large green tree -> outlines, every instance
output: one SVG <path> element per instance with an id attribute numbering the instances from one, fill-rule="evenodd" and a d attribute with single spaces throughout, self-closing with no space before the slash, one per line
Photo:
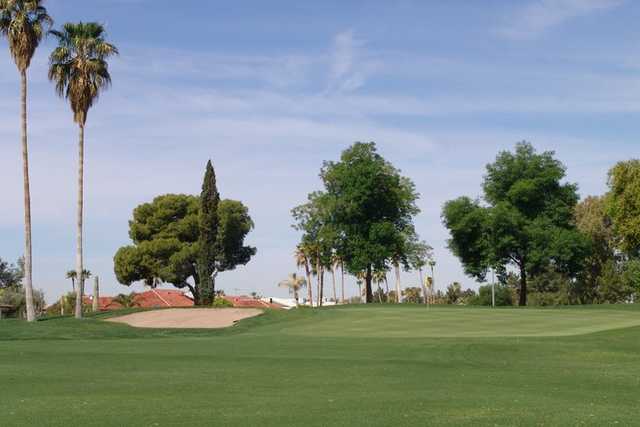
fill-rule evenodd
<path id="1" fill-rule="evenodd" d="M 372 280 L 374 270 L 387 270 L 393 259 L 398 259 L 399 241 L 411 226 L 415 215 L 420 211 L 415 204 L 418 196 L 413 183 L 377 152 L 375 143 L 359 143 L 355 144 L 343 152 L 339 161 L 325 162 L 320 173 L 324 186 L 324 191 L 311 194 L 307 208 L 310 212 L 302 228 L 309 234 L 310 230 L 318 229 L 319 242 L 329 242 L 350 273 L 356 275 L 363 273 L 366 290 L 366 302 L 373 302 Z M 299 212 L 294 209 L 294 216 L 300 218 Z M 320 221 L 320 226 L 315 225 L 314 221 Z"/>
<path id="2" fill-rule="evenodd" d="M 615 302 L 610 300 L 612 292 L 602 292 L 606 289 L 610 289 L 617 281 L 611 281 L 611 274 L 617 270 L 616 266 L 621 260 L 616 249 L 616 240 L 611 220 L 607 212 L 607 200 L 605 196 L 600 197 L 590 196 L 581 201 L 575 208 L 575 217 L 577 228 L 588 240 L 590 244 L 590 251 L 583 269 L 578 275 L 578 279 L 573 286 L 572 293 L 577 302 L 585 304 L 596 303 L 608 301 Z"/>
<path id="3" fill-rule="evenodd" d="M 143 281 L 146 285 L 154 287 L 161 283 L 170 283 L 179 288 L 187 287 L 193 294 L 195 301 L 201 301 L 198 289 L 200 279 L 198 266 L 200 233 L 200 197 L 188 195 L 169 194 L 157 197 L 151 202 L 140 205 L 133 211 L 133 218 L 129 223 L 129 235 L 134 244 L 119 249 L 114 258 L 114 269 L 118 281 L 126 286 L 138 281 Z M 253 226 L 248 210 L 241 202 L 226 199 L 219 202 L 217 215 L 218 219 L 215 259 L 209 260 L 214 268 L 212 276 L 224 271 L 233 270 L 236 266 L 246 264 L 257 251 L 254 247 L 244 245 L 244 239 Z"/>
<path id="4" fill-rule="evenodd" d="M 110 86 L 111 78 L 107 61 L 111 56 L 119 54 L 117 48 L 105 40 L 105 32 L 103 26 L 97 23 L 84 23 L 66 23 L 61 31 L 54 31 L 50 32 L 57 38 L 58 45 L 50 55 L 49 79 L 55 84 L 56 94 L 68 100 L 73 114 L 74 122 L 79 126 L 78 151 L 77 206 L 76 267 L 77 277 L 82 277 L 83 267 L 83 218 L 84 196 L 84 141 L 85 127 L 89 110 L 97 100 L 101 92 Z M 77 286 L 76 294 L 75 318 L 82 318 L 82 296 L 83 286 Z"/>
<path id="5" fill-rule="evenodd" d="M 35 321 L 35 309 L 33 299 L 32 270 L 32 236 L 28 146 L 27 129 L 27 71 L 37 48 L 47 33 L 53 22 L 43 5 L 44 0 L 0 0 L 0 36 L 7 37 L 10 53 L 18 69 L 21 79 L 21 134 L 24 204 L 24 225 L 25 229 L 24 280 L 26 315 L 28 321 Z"/>
<path id="6" fill-rule="evenodd" d="M 573 214 L 578 198 L 576 185 L 564 182 L 565 168 L 554 156 L 553 152 L 537 153 L 531 144 L 523 142 L 516 145 L 515 152 L 503 151 L 498 155 L 495 162 L 488 165 L 483 185 L 484 201 L 463 197 L 447 202 L 442 211 L 443 222 L 450 232 L 449 248 L 459 257 L 467 274 L 483 281 L 490 267 L 502 273 L 511 266 L 519 271 L 519 305 L 527 305 L 527 279 L 551 265 L 560 272 L 574 276 L 580 269 L 588 251 L 588 242 L 576 229 Z"/>
<path id="7" fill-rule="evenodd" d="M 199 223 L 198 256 L 197 262 L 199 281 L 198 285 L 199 305 L 208 305 L 213 302 L 214 294 L 214 275 L 216 272 L 215 262 L 217 258 L 218 249 L 218 218 L 219 194 L 216 185 L 216 179 L 214 170 L 211 161 L 207 162 L 200 200 Z"/>
<path id="8" fill-rule="evenodd" d="M 612 220 L 615 233 L 618 239 L 618 248 L 631 257 L 640 256 L 640 160 L 632 160 L 621 162 L 614 166 L 609 173 L 608 213 Z"/>

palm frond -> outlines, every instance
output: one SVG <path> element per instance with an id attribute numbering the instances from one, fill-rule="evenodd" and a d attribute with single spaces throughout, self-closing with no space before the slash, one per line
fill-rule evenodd
<path id="1" fill-rule="evenodd" d="M 53 22 L 52 18 L 48 15 L 46 9 L 42 6 L 43 0 L 0 0 L 0 34 L 8 39 L 10 53 L 16 65 L 21 72 L 25 71 L 29 67 L 35 51 L 52 26 Z"/>
<path id="2" fill-rule="evenodd" d="M 50 55 L 49 79 L 55 83 L 55 90 L 58 95 L 67 99 L 74 114 L 74 121 L 81 125 L 85 124 L 89 110 L 98 99 L 102 91 L 106 90 L 112 83 L 107 60 L 111 56 L 119 54 L 118 49 L 113 45 L 105 41 L 104 37 L 105 31 L 102 25 L 94 22 L 86 23 L 65 23 L 61 31 L 55 30 L 50 32 L 58 41 L 58 45 Z"/>

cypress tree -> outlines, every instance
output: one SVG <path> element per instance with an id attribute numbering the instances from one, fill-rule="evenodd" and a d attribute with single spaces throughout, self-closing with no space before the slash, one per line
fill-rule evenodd
<path id="1" fill-rule="evenodd" d="M 206 170 L 204 178 L 200 200 L 198 249 L 197 266 L 198 277 L 196 286 L 198 295 L 194 295 L 197 305 L 208 305 L 213 302 L 214 294 L 214 280 L 215 264 L 217 256 L 218 215 L 219 195 L 216 185 L 216 179 L 214 170 L 210 159 L 206 166 Z"/>

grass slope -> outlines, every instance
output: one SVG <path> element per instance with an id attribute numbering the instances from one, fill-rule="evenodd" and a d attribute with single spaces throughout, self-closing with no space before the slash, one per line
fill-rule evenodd
<path id="1" fill-rule="evenodd" d="M 637 410 L 640 400 L 640 332 L 638 307 L 575 308 L 542 310 L 446 308 L 400 307 L 387 306 L 270 312 L 223 331 L 177 331 L 145 330 L 89 319 L 80 322 L 67 318 L 29 324 L 12 321 L 0 321 L 0 425 L 114 425 L 186 426 L 191 425 L 380 425 L 530 426 L 545 425 L 637 425 Z"/>

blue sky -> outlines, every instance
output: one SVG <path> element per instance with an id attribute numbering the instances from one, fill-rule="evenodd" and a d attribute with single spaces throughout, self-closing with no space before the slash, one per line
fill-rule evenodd
<path id="1" fill-rule="evenodd" d="M 616 161 L 639 156 L 638 127 L 640 116 L 640 3 L 620 0 L 438 1 L 221 2 L 144 0 L 50 0 L 46 3 L 57 24 L 78 20 L 103 22 L 122 55 L 112 62 L 113 86 L 90 112 L 86 136 L 86 267 L 101 276 L 105 294 L 129 291 L 114 280 L 112 258 L 118 247 L 129 243 L 127 222 L 135 206 L 165 192 L 198 193 L 206 160 L 213 159 L 222 196 L 241 200 L 248 206 L 257 226 L 247 240 L 258 248 L 258 255 L 245 267 L 221 275 L 217 284 L 231 294 L 255 290 L 268 295 L 285 295 L 275 284 L 295 269 L 291 253 L 299 236 L 291 227 L 290 208 L 304 201 L 308 192 L 319 188 L 318 172 L 323 160 L 335 159 L 354 141 L 377 141 L 381 153 L 414 180 L 421 195 L 417 230 L 436 251 L 438 289 L 455 280 L 475 288 L 446 247 L 447 233 L 439 220 L 443 202 L 461 195 L 478 196 L 485 164 L 520 140 L 530 140 L 539 150 L 554 150 L 568 168 L 568 179 L 579 184 L 581 196 L 605 192 L 607 171 Z M 71 288 L 63 273 L 73 267 L 76 152 L 76 131 L 67 105 L 56 97 L 46 77 L 47 57 L 53 46 L 50 39 L 38 51 L 30 72 L 30 139 L 34 236 L 34 280 L 50 301 Z M 22 203 L 19 140 L 19 75 L 0 41 L 0 258 L 14 260 L 22 253 Z M 409 272 L 403 277 L 404 285 L 415 284 L 417 275 Z"/>

